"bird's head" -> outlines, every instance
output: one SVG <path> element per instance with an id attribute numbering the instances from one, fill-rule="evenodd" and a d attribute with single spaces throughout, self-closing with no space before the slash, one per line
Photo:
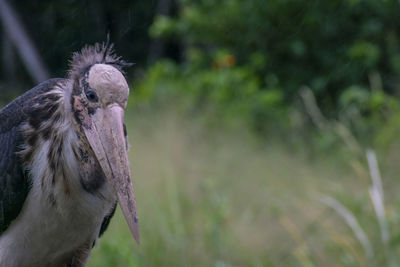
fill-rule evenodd
<path id="1" fill-rule="evenodd" d="M 129 64 L 117 57 L 110 46 L 97 44 L 93 46 L 85 47 L 81 52 L 73 54 L 69 76 L 74 82 L 71 98 L 71 105 L 74 115 L 74 119 L 84 136 L 85 141 L 91 149 L 101 168 L 103 173 L 111 184 L 118 198 L 119 203 L 134 237 L 139 243 L 139 230 L 136 204 L 131 177 L 126 142 L 126 135 L 124 123 L 124 112 L 127 104 L 129 93 L 129 87 L 124 77 L 122 68 Z"/>

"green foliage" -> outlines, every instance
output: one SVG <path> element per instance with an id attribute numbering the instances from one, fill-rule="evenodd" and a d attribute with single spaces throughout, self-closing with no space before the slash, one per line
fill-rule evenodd
<path id="1" fill-rule="evenodd" d="M 397 99 L 381 91 L 371 91 L 356 86 L 352 86 L 344 91 L 339 98 L 340 116 L 341 122 L 345 124 L 359 141 L 367 146 L 378 145 L 378 147 L 382 147 L 383 143 L 380 143 L 383 135 L 387 135 L 385 142 L 389 143 L 396 140 L 393 135 L 390 139 L 387 133 L 392 131 L 395 128 L 399 129 L 400 104 Z"/>
<path id="2" fill-rule="evenodd" d="M 269 77 L 269 87 L 262 87 L 262 82 L 254 73 L 251 68 L 243 66 L 235 66 L 235 59 L 230 53 L 220 52 L 214 55 L 213 65 L 206 70 L 196 66 L 201 64 L 201 59 L 197 59 L 196 50 L 192 50 L 191 55 L 193 62 L 189 62 L 182 67 L 170 61 L 162 61 L 157 63 L 149 69 L 146 77 L 136 87 L 137 91 L 134 101 L 141 103 L 156 99 L 167 99 L 176 102 L 183 102 L 182 106 L 186 111 L 202 115 L 209 123 L 214 124 L 222 123 L 233 124 L 246 122 L 252 128 L 264 132 L 268 131 L 270 126 L 275 128 L 279 127 L 283 128 L 288 126 L 287 108 L 284 102 L 283 93 L 273 80 L 273 77 Z M 273 125 L 268 124 L 276 119 Z"/>
<path id="3" fill-rule="evenodd" d="M 193 48 L 204 63 L 203 68 L 209 68 L 217 52 L 222 50 L 229 51 L 236 61 L 237 65 L 249 68 L 257 75 L 261 87 L 268 86 L 266 77 L 273 76 L 286 101 L 297 97 L 297 92 L 302 85 L 310 85 L 320 103 L 330 103 L 326 108 L 335 109 L 338 96 L 350 86 L 368 87 L 368 76 L 371 71 L 377 71 L 385 77 L 384 84 L 385 89 L 393 90 L 393 80 L 398 81 L 399 65 L 399 22 L 395 16 L 400 10 L 399 2 L 394 0 L 380 1 L 369 0 L 365 1 L 333 0 L 322 1 L 292 0 L 273 1 L 255 0 L 243 1 L 237 0 L 212 1 L 208 0 L 181 0 L 180 5 L 180 14 L 176 17 L 160 17 L 155 20 L 150 31 L 153 36 L 173 38 L 184 43 L 187 48 L 186 55 L 190 64 L 198 64 L 190 60 Z"/>
<path id="4" fill-rule="evenodd" d="M 173 103 L 181 108 L 185 113 L 201 115 L 209 127 L 218 124 L 246 126 L 266 137 L 277 136 L 285 140 L 292 139 L 294 143 L 300 143 L 304 141 L 321 149 L 329 150 L 337 144 L 338 140 L 337 134 L 330 128 L 321 132 L 317 130 L 320 126 L 308 122 L 310 115 L 301 105 L 291 106 L 287 105 L 282 88 L 280 88 L 275 75 L 267 75 L 264 85 L 251 67 L 234 65 L 231 53 L 221 52 L 214 54 L 213 65 L 207 69 L 201 67 L 201 58 L 198 58 L 197 50 L 193 50 L 190 55 L 193 60 L 184 65 L 179 65 L 170 61 L 160 61 L 148 70 L 147 74 L 136 86 L 136 93 L 131 101 L 137 104 L 150 103 L 154 101 Z M 349 133 L 365 147 L 387 148 L 397 137 L 397 133 L 400 128 L 400 103 L 398 99 L 378 88 L 372 89 L 359 86 L 349 86 L 338 96 L 337 113 L 336 118 L 330 120 L 339 122 L 348 129 Z"/>
<path id="5" fill-rule="evenodd" d="M 150 29 L 151 36 L 183 43 L 185 48 L 185 59 L 182 63 L 160 62 L 148 70 L 148 75 L 140 84 L 138 94 L 159 97 L 173 91 L 174 97 L 187 99 L 190 109 L 201 112 L 221 121 L 242 120 L 262 134 L 276 133 L 280 136 L 288 136 L 287 132 L 310 134 L 308 115 L 299 104 L 299 91 L 304 86 L 310 87 L 316 98 L 318 107 L 327 118 L 341 122 L 364 146 L 387 145 L 393 140 L 400 121 L 398 94 L 398 78 L 400 73 L 399 22 L 394 15 L 400 11 L 400 6 L 396 0 L 378 1 L 368 0 L 364 1 L 336 0 L 319 1 L 293 0 L 270 1 L 258 0 L 243 1 L 239 0 L 209 1 L 180 0 L 178 15 L 157 17 Z M 329 132 L 315 134 L 317 146 L 328 147 L 336 142 L 336 138 Z"/>

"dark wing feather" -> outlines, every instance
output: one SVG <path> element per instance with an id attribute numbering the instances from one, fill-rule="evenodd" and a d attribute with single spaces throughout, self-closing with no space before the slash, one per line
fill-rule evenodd
<path id="1" fill-rule="evenodd" d="M 113 217 L 116 210 L 117 203 L 115 203 L 112 208 L 109 214 L 108 215 L 104 217 L 100 230 L 99 235 L 100 238 L 107 229 L 112 218 Z"/>
<path id="2" fill-rule="evenodd" d="M 16 153 L 19 151 L 20 147 L 23 142 L 23 138 L 20 129 L 23 122 L 27 120 L 27 112 L 32 105 L 35 97 L 52 89 L 56 83 L 64 79 L 51 79 L 40 84 L 19 97 L 5 107 L 0 112 L 0 235 L 6 230 L 13 220 L 17 217 L 21 210 L 30 188 L 30 178 L 24 171 L 21 163 Z"/>
<path id="3" fill-rule="evenodd" d="M 65 79 L 59 78 L 54 78 L 41 83 L 17 98 L 6 106 L 0 111 L 0 134 L 4 133 L 8 131 L 12 128 L 19 125 L 27 116 L 25 111 L 31 107 L 35 96 L 42 94 L 51 90 L 57 83 L 61 81 L 65 81 Z"/>
<path id="4" fill-rule="evenodd" d="M 6 230 L 12 221 L 18 216 L 29 190 L 29 179 L 25 176 L 20 164 L 15 153 L 19 145 L 22 141 L 21 134 L 18 130 L 18 127 L 13 127 L 8 132 L 0 133 L 0 148 L 1 146 L 0 155 L 0 234 Z"/>

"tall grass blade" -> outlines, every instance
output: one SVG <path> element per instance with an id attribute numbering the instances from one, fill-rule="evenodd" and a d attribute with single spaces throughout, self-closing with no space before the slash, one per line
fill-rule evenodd
<path id="1" fill-rule="evenodd" d="M 302 99 L 307 112 L 309 115 L 312 121 L 320 130 L 324 130 L 326 127 L 328 123 L 326 119 L 323 115 L 317 104 L 315 97 L 312 91 L 309 87 L 305 86 L 303 86 L 300 90 L 300 95 Z"/>
<path id="2" fill-rule="evenodd" d="M 388 226 L 385 215 L 384 200 L 383 190 L 381 177 L 377 161 L 375 153 L 371 148 L 366 151 L 366 155 L 370 173 L 372 184 L 369 189 L 369 192 L 380 227 L 381 237 L 382 241 L 385 246 L 388 245 L 389 239 L 389 231 Z"/>
<path id="3" fill-rule="evenodd" d="M 347 224 L 352 230 L 358 240 L 362 246 L 367 257 L 367 258 L 372 259 L 374 255 L 373 249 L 369 240 L 363 229 L 362 229 L 355 216 L 345 207 L 341 203 L 335 199 L 329 196 L 321 196 L 319 199 L 322 203 L 330 207 L 336 211 L 340 216 L 342 216 Z"/>

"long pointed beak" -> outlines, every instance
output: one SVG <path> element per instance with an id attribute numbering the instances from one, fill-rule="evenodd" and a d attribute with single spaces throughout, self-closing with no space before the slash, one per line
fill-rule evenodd
<path id="1" fill-rule="evenodd" d="M 111 183 L 118 197 L 119 204 L 126 219 L 130 229 L 137 243 L 140 243 L 139 230 L 139 223 L 137 214 L 136 203 L 130 170 L 123 127 L 123 121 L 124 111 L 119 105 L 112 105 L 104 109 L 99 109 L 91 116 L 91 120 L 83 127 L 87 138 L 96 156 L 105 175 Z"/>

